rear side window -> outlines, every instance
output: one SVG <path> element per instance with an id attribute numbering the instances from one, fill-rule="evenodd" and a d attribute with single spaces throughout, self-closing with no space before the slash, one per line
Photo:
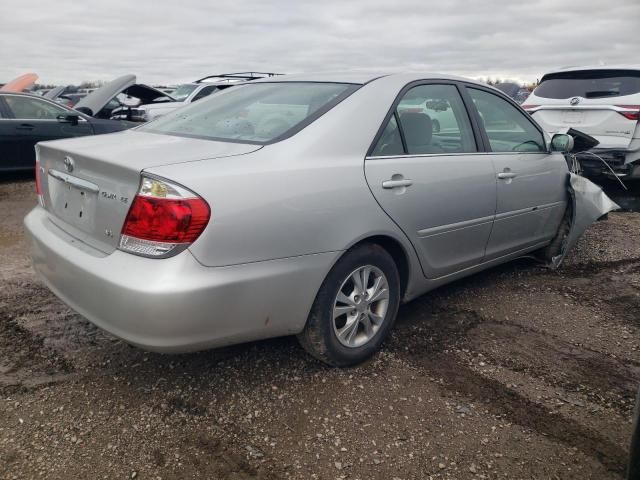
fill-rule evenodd
<path id="1" fill-rule="evenodd" d="M 482 124 L 487 134 L 492 152 L 542 152 L 546 151 L 543 134 L 538 130 L 525 114 L 510 103 L 496 95 L 480 90 L 472 88 L 468 88 L 469 93 L 479 113 Z"/>
<path id="2" fill-rule="evenodd" d="M 404 153 L 411 155 L 422 154 L 441 154 L 476 152 L 476 145 L 471 126 L 464 105 L 456 87 L 452 85 L 429 84 L 416 86 L 407 91 L 399 103 L 372 152 L 372 156 L 400 155 Z M 401 144 L 403 138 L 405 145 Z"/>
<path id="3" fill-rule="evenodd" d="M 542 98 L 565 99 L 577 96 L 587 98 L 601 98 L 631 95 L 640 93 L 640 71 L 626 70 L 587 70 L 583 71 L 563 72 L 545 75 L 539 85 L 534 91 L 535 95 Z"/>
<path id="4" fill-rule="evenodd" d="M 33 120 L 43 119 L 50 120 L 56 119 L 58 115 L 66 114 L 68 110 L 40 99 L 33 98 L 26 96 L 15 96 L 9 95 L 4 98 L 16 119 Z"/>

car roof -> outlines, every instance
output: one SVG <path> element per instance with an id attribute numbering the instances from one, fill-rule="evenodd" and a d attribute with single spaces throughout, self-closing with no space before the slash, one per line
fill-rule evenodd
<path id="1" fill-rule="evenodd" d="M 598 65 L 576 66 L 572 66 L 564 67 L 549 71 L 544 74 L 547 75 L 556 73 L 577 71 L 600 70 L 636 70 L 640 71 L 640 64 L 618 64 L 614 65 Z"/>
<path id="2" fill-rule="evenodd" d="M 291 74 L 262 79 L 254 80 L 250 83 L 299 82 L 321 82 L 342 83 L 365 84 L 382 77 L 396 80 L 400 83 L 406 83 L 418 80 L 448 80 L 461 81 L 483 85 L 485 84 L 470 79 L 452 75 L 424 72 L 387 73 L 379 72 L 319 72 L 321 73 Z"/>
<path id="3" fill-rule="evenodd" d="M 36 98 L 45 100 L 51 103 L 55 103 L 50 99 L 43 96 L 28 92 L 18 92 L 4 91 L 0 91 L 0 95 L 5 95 L 22 96 Z"/>

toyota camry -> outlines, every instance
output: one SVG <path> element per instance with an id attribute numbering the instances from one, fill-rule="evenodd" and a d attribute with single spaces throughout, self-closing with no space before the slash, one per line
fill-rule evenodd
<path id="1" fill-rule="evenodd" d="M 532 253 L 548 259 L 557 256 L 571 220 L 567 162 L 562 153 L 572 141 L 565 134 L 550 138 L 518 105 L 490 86 L 453 76 L 411 74 L 381 75 L 354 74 L 274 77 L 229 89 L 130 131 L 37 144 L 37 207 L 25 218 L 35 269 L 54 293 L 92 323 L 132 344 L 158 352 L 183 352 L 284 335 L 295 335 L 314 357 L 336 366 L 355 364 L 371 356 L 389 335 L 400 305 L 438 286 L 498 264 Z"/>

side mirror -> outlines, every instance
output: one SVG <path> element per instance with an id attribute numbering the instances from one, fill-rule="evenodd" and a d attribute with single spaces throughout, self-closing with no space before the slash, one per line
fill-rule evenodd
<path id="1" fill-rule="evenodd" d="M 574 147 L 574 140 L 572 136 L 567 134 L 556 134 L 552 137 L 551 144 L 551 151 L 558 152 L 567 153 L 572 151 Z"/>
<path id="2" fill-rule="evenodd" d="M 78 125 L 80 119 L 79 115 L 73 114 L 62 114 L 57 116 L 57 120 L 61 123 L 68 123 L 72 125 Z"/>

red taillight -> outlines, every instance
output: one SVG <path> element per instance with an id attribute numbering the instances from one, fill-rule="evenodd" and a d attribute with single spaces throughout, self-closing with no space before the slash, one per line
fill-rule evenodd
<path id="1" fill-rule="evenodd" d="M 636 105 L 616 105 L 616 107 L 621 108 L 626 110 L 621 110 L 617 112 L 629 120 L 640 121 L 640 106 Z"/>
<path id="2" fill-rule="evenodd" d="M 209 206 L 201 197 L 183 187 L 162 179 L 143 176 L 139 190 L 132 203 L 122 228 L 119 245 L 120 250 L 148 257 L 166 257 L 180 252 L 198 238 L 208 224 L 211 214 Z"/>
<path id="3" fill-rule="evenodd" d="M 197 239 L 207 225 L 210 215 L 210 210 L 205 201 L 199 198 L 177 199 L 156 198 L 137 195 L 134 200 L 126 219 L 121 234 L 144 240 L 169 243 L 191 243 Z"/>

